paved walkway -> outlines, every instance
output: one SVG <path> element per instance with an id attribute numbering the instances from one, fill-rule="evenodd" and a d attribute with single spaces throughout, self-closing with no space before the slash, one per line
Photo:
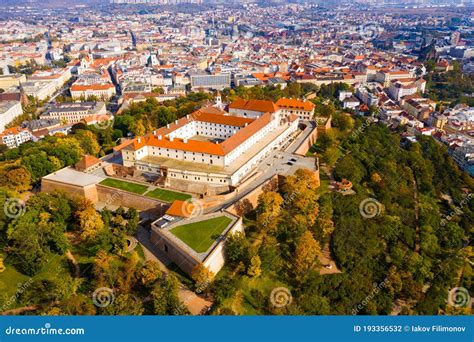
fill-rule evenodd
<path id="1" fill-rule="evenodd" d="M 322 252 L 320 257 L 319 260 L 322 266 L 320 270 L 320 274 L 323 275 L 342 273 L 337 267 L 336 263 L 332 260 L 330 252 L 329 244 L 327 242 L 324 247 L 321 252 Z"/>
<path id="2" fill-rule="evenodd" d="M 183 286 L 178 292 L 178 297 L 187 308 L 192 315 L 196 315 L 205 314 L 210 308 L 213 304 L 212 302 L 200 297 L 193 292 Z"/>
<path id="3" fill-rule="evenodd" d="M 139 225 L 136 236 L 138 241 L 141 245 L 143 249 L 145 256 L 146 260 L 152 260 L 158 262 L 161 270 L 166 273 L 169 273 L 167 266 L 171 264 L 171 260 L 168 259 L 164 254 L 159 252 L 153 245 L 150 240 L 149 233 L 144 227 L 140 226 Z"/>

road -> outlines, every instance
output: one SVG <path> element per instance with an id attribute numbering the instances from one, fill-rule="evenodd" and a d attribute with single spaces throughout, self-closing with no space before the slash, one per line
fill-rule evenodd
<path id="1" fill-rule="evenodd" d="M 72 84 L 77 78 L 75 77 L 71 77 L 71 79 L 69 80 L 58 90 L 56 92 L 51 98 L 48 102 L 49 103 L 54 103 L 54 101 L 58 96 L 62 94 L 67 90 L 69 89 Z"/>

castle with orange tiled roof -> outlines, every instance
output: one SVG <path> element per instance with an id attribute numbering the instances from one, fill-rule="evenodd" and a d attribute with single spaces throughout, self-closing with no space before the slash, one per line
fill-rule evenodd
<path id="1" fill-rule="evenodd" d="M 211 106 L 203 108 L 147 135 L 128 140 L 116 147 L 115 151 L 121 153 L 124 166 L 132 166 L 143 172 L 157 173 L 172 179 L 229 186 L 238 184 L 271 150 L 282 146 L 298 128 L 298 116 L 294 115 L 285 116 L 277 105 L 270 101 L 254 100 L 237 100 L 228 106 L 229 112 L 224 111 L 218 106 Z"/>

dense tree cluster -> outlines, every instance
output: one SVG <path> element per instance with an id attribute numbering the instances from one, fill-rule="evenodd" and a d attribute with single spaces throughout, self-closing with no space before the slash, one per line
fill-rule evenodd
<path id="1" fill-rule="evenodd" d="M 28 142 L 21 145 L 17 148 L 6 150 L 0 155 L 4 162 L 0 166 L 0 172 L 3 176 L 0 185 L 14 190 L 21 191 L 27 190 L 32 184 L 37 182 L 44 176 L 60 169 L 66 166 L 72 165 L 79 161 L 84 154 L 97 155 L 100 148 L 97 142 L 96 137 L 91 131 L 78 131 L 76 136 L 63 136 L 59 135 L 46 138 L 38 142 Z"/>
<path id="2" fill-rule="evenodd" d="M 453 70 L 446 72 L 437 72 L 433 71 L 424 76 L 427 82 L 426 89 L 429 94 L 429 97 L 434 100 L 444 102 L 451 106 L 459 103 L 463 103 L 474 107 L 474 99 L 472 95 L 474 92 L 474 74 L 465 74 L 462 72 L 460 64 L 457 62 L 453 62 Z"/>
<path id="3" fill-rule="evenodd" d="M 187 314 L 187 309 L 183 307 L 178 298 L 178 281 L 173 275 L 164 275 L 156 262 L 146 261 L 135 252 L 127 252 L 127 242 L 126 237 L 135 235 L 139 220 L 138 212 L 134 209 L 119 208 L 114 212 L 105 209 L 98 213 L 90 201 L 82 198 L 71 198 L 61 193 L 40 193 L 29 198 L 23 213 L 15 217 L 9 217 L 2 212 L 0 219 L 0 238 L 7 261 L 6 269 L 13 267 L 18 271 L 31 277 L 30 283 L 20 295 L 14 306 L 33 306 L 35 313 L 52 315 L 97 314 L 123 315 L 152 314 Z M 93 292 L 101 288 L 108 288 L 113 296 L 113 303 L 107 306 L 93 305 Z M 2 205 L 10 198 L 10 194 L 2 190 L 0 197 Z M 82 262 L 78 262 L 76 258 L 81 258 Z M 44 272 L 50 276 L 44 277 Z"/>
<path id="4" fill-rule="evenodd" d="M 345 195 L 335 192 L 326 193 L 318 198 L 308 174 L 298 173 L 295 178 L 289 177 L 279 193 L 268 192 L 261 195 L 256 212 L 247 218 L 247 236 L 237 235 L 229 239 L 226 250 L 229 268 L 217 277 L 213 290 L 218 301 L 215 314 L 271 313 L 326 314 L 412 314 L 467 313 L 466 308 L 455 308 L 447 305 L 448 290 L 455 287 L 465 287 L 472 293 L 472 247 L 468 244 L 473 233 L 474 201 L 470 200 L 474 185 L 472 178 L 459 170 L 447 153 L 446 149 L 429 137 L 420 137 L 418 143 L 403 143 L 397 135 L 381 125 L 365 126 L 361 132 L 342 142 L 342 154 L 335 165 L 334 174 L 337 180 L 347 178 L 353 183 L 354 195 Z M 318 273 L 322 266 L 317 259 L 326 243 L 330 244 L 331 254 L 342 273 L 322 276 Z M 283 308 L 277 308 L 269 302 L 270 290 L 269 283 L 290 289 L 294 300 Z M 257 255 L 261 260 L 260 280 L 246 281 L 243 272 L 252 265 L 252 258 Z M 371 201 L 372 209 L 364 214 L 362 205 Z"/>
<path id="5" fill-rule="evenodd" d="M 203 106 L 206 102 L 212 100 L 212 95 L 207 93 L 198 92 L 189 94 L 185 97 L 180 97 L 173 100 L 165 101 L 161 103 L 153 98 L 148 98 L 145 102 L 134 103 L 116 118 L 115 127 L 123 132 L 124 136 L 130 132 L 137 136 L 143 135 L 151 131 L 156 128 L 162 127 L 171 122 L 195 111 Z"/>
<path id="6" fill-rule="evenodd" d="M 265 313 L 282 313 L 287 309 L 273 307 L 268 297 L 264 295 L 263 289 L 252 289 L 245 299 L 241 297 L 243 287 L 251 279 L 264 282 L 274 279 L 286 283 L 289 288 L 298 289 L 305 287 L 314 277 L 319 278 L 318 271 L 320 266 L 321 244 L 315 237 L 324 235 L 316 223 L 319 209 L 316 193 L 318 182 L 314 172 L 301 169 L 296 171 L 295 175 L 288 177 L 279 192 L 268 191 L 263 193 L 259 198 L 254 220 L 255 224 L 247 227 L 247 237 L 241 234 L 236 234 L 229 237 L 226 243 L 226 254 L 228 269 L 224 274 L 219 274 L 211 289 L 218 303 L 215 312 L 219 314 L 243 314 L 242 308 L 244 301 L 250 301 L 258 312 Z M 309 294 L 298 291 L 298 297 Z M 297 313 L 297 308 L 291 307 L 292 313 Z M 227 304 L 232 297 L 232 305 Z"/>

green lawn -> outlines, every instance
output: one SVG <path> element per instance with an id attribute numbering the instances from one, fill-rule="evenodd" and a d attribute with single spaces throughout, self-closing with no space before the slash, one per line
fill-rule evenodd
<path id="1" fill-rule="evenodd" d="M 206 252 L 225 229 L 232 221 L 231 219 L 225 216 L 218 217 L 202 221 L 192 223 L 176 227 L 170 230 L 172 234 L 179 238 L 181 240 L 198 253 Z"/>
<path id="2" fill-rule="evenodd" d="M 22 293 L 18 291 L 23 287 L 26 288 L 30 287 L 27 283 L 31 285 L 31 277 L 28 276 L 21 273 L 13 266 L 8 262 L 8 258 L 6 258 L 5 264 L 6 270 L 0 273 L 0 307 L 5 304 L 11 304 L 4 308 L 6 310 L 14 309 L 23 305 L 15 296 Z M 50 259 L 43 268 L 36 275 L 32 277 L 33 281 L 40 280 L 50 280 L 60 277 L 61 272 L 67 272 L 66 263 L 63 256 L 51 254 Z M 4 259 L 6 255 L 0 254 Z"/>
<path id="3" fill-rule="evenodd" d="M 320 186 L 316 191 L 317 195 L 320 196 L 328 192 L 329 192 L 330 179 L 329 178 L 322 169 L 321 171 L 320 169 Z"/>
<path id="4" fill-rule="evenodd" d="M 8 264 L 5 264 L 6 270 L 0 273 L 0 307 L 7 303 L 15 294 L 23 283 L 27 282 L 30 277 L 20 273 L 12 266 Z M 4 309 L 11 309 L 19 306 L 19 304 L 14 300 L 9 307 Z M 0 257 L 2 256 L 0 253 Z"/>
<path id="5" fill-rule="evenodd" d="M 142 195 L 143 194 L 147 191 L 148 187 L 145 185 L 138 184 L 124 181 L 111 178 L 106 178 L 108 179 L 103 180 L 100 184 L 111 187 L 131 192 Z"/>
<path id="6" fill-rule="evenodd" d="M 191 198 L 193 196 L 186 194 L 182 193 L 163 189 L 159 188 L 154 189 L 156 190 L 149 191 L 146 195 L 146 196 L 168 202 L 172 202 L 175 200 L 180 200 L 184 201 Z"/>
<path id="7" fill-rule="evenodd" d="M 262 315 L 269 314 L 266 308 L 265 300 L 270 297 L 272 290 L 279 287 L 284 287 L 291 291 L 290 286 L 278 280 L 278 275 L 270 273 L 261 275 L 263 276 L 251 278 L 245 275 L 235 280 L 234 286 L 236 286 L 237 291 L 232 293 L 228 298 L 223 299 L 221 303 L 218 305 L 220 309 L 225 308 L 233 311 L 239 315 Z M 225 267 L 217 274 L 217 279 L 221 279 L 234 272 Z"/>

